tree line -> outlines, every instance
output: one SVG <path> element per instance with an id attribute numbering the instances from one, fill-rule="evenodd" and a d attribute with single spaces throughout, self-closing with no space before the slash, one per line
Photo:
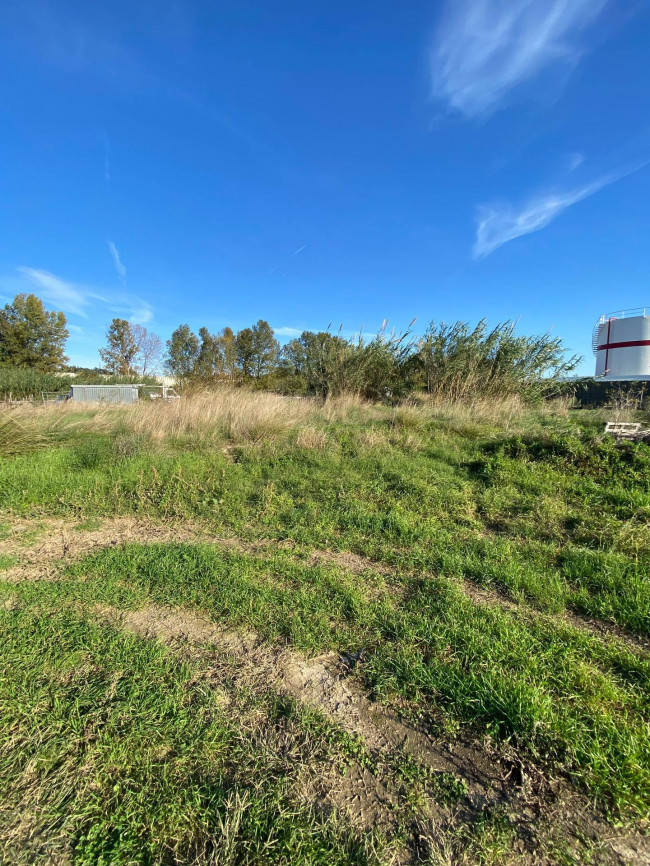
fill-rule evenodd
<path id="1" fill-rule="evenodd" d="M 398 401 L 419 390 L 435 398 L 457 400 L 518 394 L 529 399 L 553 392 L 579 362 L 579 356 L 568 357 L 560 339 L 545 335 L 519 336 L 512 321 L 489 328 L 484 320 L 473 326 L 460 321 L 450 325 L 433 321 L 421 336 L 407 330 L 400 334 L 382 327 L 377 335 L 346 337 L 341 333 L 306 331 L 281 346 L 268 322 L 264 320 L 236 332 L 228 326 L 213 334 L 204 326 L 195 334 L 187 324 L 179 325 L 164 346 L 161 338 L 143 326 L 115 317 L 107 329 L 105 346 L 98 351 L 105 371 L 118 376 L 145 376 L 163 369 L 184 386 L 207 386 L 225 382 L 292 393 L 318 396 L 322 399 L 349 391 L 373 401 Z M 65 343 L 69 335 L 64 313 L 46 311 L 41 300 L 34 295 L 20 294 L 0 311 L 0 363 L 49 372 L 66 369 Z"/>
<path id="2" fill-rule="evenodd" d="M 580 362 L 579 356 L 568 357 L 561 340 L 546 333 L 532 336 L 518 335 L 513 322 L 501 323 L 490 329 L 484 319 L 474 326 L 460 321 L 450 325 L 433 321 L 420 337 L 408 330 L 400 334 L 383 327 L 370 339 L 359 335 L 348 339 L 340 333 L 306 331 L 281 347 L 267 321 L 259 320 L 256 324 L 235 334 L 230 327 L 212 335 L 205 326 L 196 334 L 185 324 L 176 329 L 167 343 L 166 369 L 179 380 L 189 385 L 227 380 L 285 392 L 314 395 L 323 399 L 347 392 L 356 393 L 368 400 L 397 401 L 418 390 L 438 399 L 465 400 L 483 397 L 520 395 L 532 399 L 558 391 L 563 380 Z"/>

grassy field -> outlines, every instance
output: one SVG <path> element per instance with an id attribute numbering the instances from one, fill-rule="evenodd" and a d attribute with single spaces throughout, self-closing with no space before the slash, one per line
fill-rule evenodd
<path id="1" fill-rule="evenodd" d="M 236 391 L 124 408 L 25 407 L 0 416 L 0 862 L 98 864 L 647 863 L 650 856 L 650 448 L 603 437 L 603 414 L 554 406 L 527 410 L 514 400 L 497 405 L 379 407 L 344 398 L 326 403 Z"/>

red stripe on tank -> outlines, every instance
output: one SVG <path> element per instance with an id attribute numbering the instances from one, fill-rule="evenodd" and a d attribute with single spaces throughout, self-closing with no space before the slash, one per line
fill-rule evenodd
<path id="1" fill-rule="evenodd" d="M 622 348 L 646 346 L 650 346 L 650 340 L 637 340 L 635 341 L 615 342 L 602 344 L 597 347 L 597 351 Z"/>

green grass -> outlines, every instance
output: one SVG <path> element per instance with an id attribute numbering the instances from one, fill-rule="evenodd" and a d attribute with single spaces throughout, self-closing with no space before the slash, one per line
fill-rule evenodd
<path id="1" fill-rule="evenodd" d="M 46 617 L 36 607 L 2 612 L 3 647 L 0 686 L 0 792 L 4 830 L 0 834 L 0 859 L 11 863 L 44 861 L 49 853 L 67 854 L 75 864 L 114 864 L 190 862 L 233 862 L 251 864 L 266 861 L 271 851 L 273 863 L 337 864 L 368 863 L 370 846 L 339 822 L 299 802 L 294 789 L 298 770 L 306 763 L 324 768 L 336 758 L 337 748 L 329 743 L 322 725 L 285 699 L 256 696 L 231 688 L 226 703 L 222 692 L 206 687 L 198 662 L 180 661 L 160 644 L 121 633 L 89 621 L 70 609 L 49 610 Z"/>
<path id="2" fill-rule="evenodd" d="M 0 554 L 0 572 L 11 568 L 18 563 L 17 558 L 13 556 L 5 554 Z"/>
<path id="3" fill-rule="evenodd" d="M 297 768 L 351 762 L 391 776 L 406 813 L 414 816 L 428 797 L 453 809 L 464 799 L 464 779 L 430 772 L 403 754 L 378 760 L 318 719 L 269 691 L 247 691 L 226 676 L 225 685 L 207 684 L 202 658 L 185 659 L 156 643 L 120 633 L 94 620 L 97 604 L 132 610 L 152 604 L 189 608 L 232 629 L 253 629 L 267 642 L 310 656 L 331 650 L 361 658 L 354 675 L 369 694 L 444 741 L 458 733 L 496 740 L 552 778 L 565 777 L 611 820 L 646 825 L 650 816 L 650 656 L 619 640 L 600 638 L 555 616 L 569 610 L 645 638 L 650 632 L 650 450 L 646 444 L 618 444 L 600 434 L 600 417 L 588 411 L 556 416 L 533 412 L 505 422 L 455 410 L 356 408 L 334 421 L 322 413 L 309 422 L 318 434 L 301 440 L 298 429 L 247 446 L 196 434 L 159 440 L 129 429 L 127 414 L 119 413 L 113 429 L 86 431 L 93 415 L 66 416 L 50 445 L 0 460 L 1 535 L 7 537 L 15 518 L 67 517 L 88 529 L 104 517 L 133 514 L 174 524 L 192 520 L 213 531 L 278 542 L 254 553 L 202 544 L 132 545 L 101 550 L 64 568 L 59 580 L 1 584 L 14 550 L 0 558 L 3 640 L 0 688 L 0 795 L 8 804 L 0 819 L 25 811 L 42 835 L 65 840 L 75 864 L 208 862 L 217 838 L 232 838 L 233 863 L 372 863 L 374 841 L 296 797 Z M 504 859 L 518 833 L 498 809 L 458 829 L 456 842 L 478 862 Z M 317 549 L 358 553 L 377 565 L 360 575 L 333 564 L 315 565 L 311 555 Z M 464 591 L 465 580 L 498 591 L 515 602 L 515 609 L 473 602 Z M 555 861 L 571 862 L 560 832 Z"/>
<path id="4" fill-rule="evenodd" d="M 650 634 L 650 460 L 646 444 L 617 446 L 576 421 L 563 421 L 567 429 L 553 434 L 538 427 L 535 435 L 512 437 L 487 427 L 457 430 L 444 421 L 423 421 L 414 429 L 411 418 L 392 415 L 385 420 L 330 425 L 327 448 L 305 450 L 288 441 L 260 447 L 237 448 L 227 453 L 213 447 L 203 449 L 177 442 L 155 450 L 142 440 L 126 447 L 120 436 L 98 434 L 7 461 L 0 465 L 0 507 L 20 514 L 72 514 L 79 517 L 128 513 L 152 515 L 167 519 L 199 519 L 247 535 L 292 539 L 303 545 L 349 549 L 406 570 L 469 578 L 553 612 L 569 609 L 607 620 L 637 633 Z"/>
<path id="5" fill-rule="evenodd" d="M 366 652 L 361 671 L 366 687 L 379 698 L 437 709 L 500 740 L 511 739 L 532 758 L 553 768 L 562 767 L 601 805 L 616 814 L 647 816 L 650 799 L 650 660 L 570 628 L 476 604 L 447 580 L 428 577 L 403 581 L 398 602 L 396 588 L 376 577 L 369 592 L 365 581 L 330 566 L 313 567 L 297 559 L 295 552 L 276 552 L 268 558 L 231 552 L 204 545 L 169 544 L 165 545 L 134 545 L 102 551 L 69 568 L 65 582 L 21 586 L 20 597 L 31 605 L 52 604 L 64 599 L 135 609 L 151 604 L 189 606 L 230 627 L 253 628 L 267 639 L 290 644 L 311 655 L 333 649 L 347 653 Z"/>

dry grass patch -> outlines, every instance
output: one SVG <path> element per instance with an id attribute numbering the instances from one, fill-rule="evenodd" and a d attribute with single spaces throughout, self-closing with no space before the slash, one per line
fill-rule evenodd
<path id="1" fill-rule="evenodd" d="M 350 393 L 344 393 L 334 397 L 328 397 L 320 409 L 319 414 L 329 423 L 348 420 L 353 416 L 358 420 L 368 420 L 382 416 L 382 407 L 362 399 L 358 394 Z"/>
<path id="2" fill-rule="evenodd" d="M 324 431 L 311 427 L 306 427 L 299 430 L 296 439 L 296 445 L 301 448 L 310 449 L 325 449 L 330 443 L 328 436 Z"/>
<path id="3" fill-rule="evenodd" d="M 258 392 L 227 388 L 193 395 L 169 402 L 157 401 L 151 403 L 144 402 L 134 405 L 128 416 L 127 423 L 138 433 L 147 434 L 155 439 L 191 435 L 224 437 L 233 442 L 255 442 L 273 439 L 302 424 L 313 414 L 315 406 L 311 401 Z"/>
<path id="4" fill-rule="evenodd" d="M 390 443 L 389 437 L 382 432 L 377 430 L 370 429 L 362 432 L 359 438 L 360 443 L 364 446 L 372 449 L 379 448 L 379 449 L 388 447 Z"/>
<path id="5" fill-rule="evenodd" d="M 224 387 L 217 390 L 188 394 L 174 401 L 144 400 L 128 405 L 77 404 L 71 402 L 21 407 L 4 412 L 0 417 L 0 453 L 14 454 L 56 441 L 57 434 L 71 435 L 82 432 L 110 433 L 122 428 L 158 441 L 176 437 L 190 437 L 225 439 L 237 443 L 257 442 L 271 440 L 305 424 L 317 410 L 316 402 L 305 398 L 287 397 L 270 393 Z"/>

